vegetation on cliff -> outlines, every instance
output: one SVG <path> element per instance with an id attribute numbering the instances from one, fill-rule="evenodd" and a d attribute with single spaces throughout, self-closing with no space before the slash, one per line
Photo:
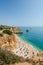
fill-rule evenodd
<path id="1" fill-rule="evenodd" d="M 12 35 L 12 32 L 9 30 L 3 30 L 3 33 L 10 35 Z"/>
<path id="2" fill-rule="evenodd" d="M 0 64 L 4 64 L 3 65 L 5 64 L 14 63 L 18 62 L 17 63 L 22 61 L 24 59 L 21 57 L 19 57 L 13 54 L 12 53 L 12 52 L 5 50 L 0 49 Z"/>

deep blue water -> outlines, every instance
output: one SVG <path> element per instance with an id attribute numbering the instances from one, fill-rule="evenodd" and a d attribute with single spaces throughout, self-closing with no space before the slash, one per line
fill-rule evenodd
<path id="1" fill-rule="evenodd" d="M 28 42 L 31 42 L 29 43 L 35 46 L 35 47 L 43 51 L 43 27 L 19 27 L 22 29 L 23 33 L 24 34 L 18 34 L 19 36 L 20 37 L 24 40 Z M 29 32 L 26 32 L 26 29 L 29 29 Z"/>

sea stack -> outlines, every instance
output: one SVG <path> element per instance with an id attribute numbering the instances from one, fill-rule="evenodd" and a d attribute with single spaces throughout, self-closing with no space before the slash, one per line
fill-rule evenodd
<path id="1" fill-rule="evenodd" d="M 29 32 L 28 28 L 27 30 L 26 28 L 26 32 Z"/>

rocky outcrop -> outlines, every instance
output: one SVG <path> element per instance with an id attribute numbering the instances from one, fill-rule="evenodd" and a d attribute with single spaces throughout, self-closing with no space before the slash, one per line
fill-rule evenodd
<path id="1" fill-rule="evenodd" d="M 26 28 L 26 32 L 29 32 L 28 28 L 27 30 Z"/>
<path id="2" fill-rule="evenodd" d="M 17 34 L 22 34 L 23 32 L 20 28 L 16 27 L 15 27 L 11 29 L 13 30 L 12 31 Z"/>

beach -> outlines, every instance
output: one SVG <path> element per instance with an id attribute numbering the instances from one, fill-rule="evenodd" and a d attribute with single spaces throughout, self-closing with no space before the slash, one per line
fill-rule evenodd
<path id="1" fill-rule="evenodd" d="M 32 58 L 33 56 L 37 56 L 37 52 L 38 53 L 40 52 L 31 45 L 30 46 L 30 42 L 29 44 L 24 41 L 19 37 L 15 34 L 16 40 L 16 48 L 12 50 L 13 53 L 19 56 L 26 58 Z"/>

